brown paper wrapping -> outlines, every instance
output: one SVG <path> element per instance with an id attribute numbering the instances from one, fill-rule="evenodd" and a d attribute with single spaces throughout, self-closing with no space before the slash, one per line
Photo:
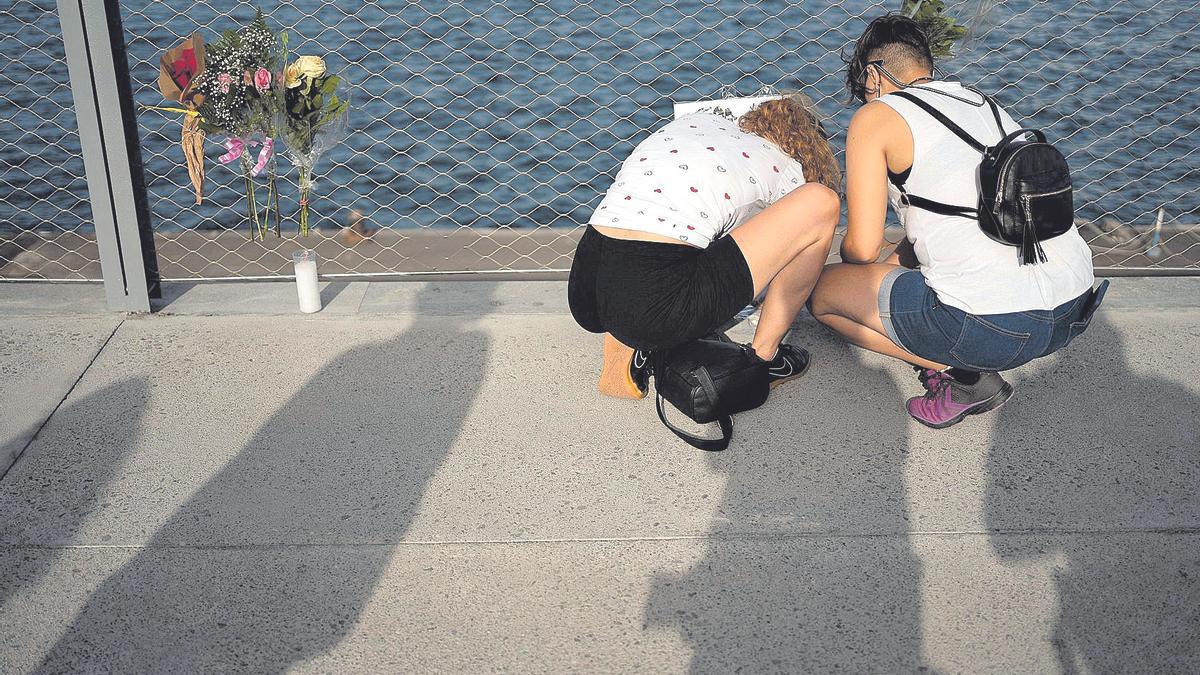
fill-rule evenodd
<path id="1" fill-rule="evenodd" d="M 196 115 L 187 115 L 182 126 L 181 144 L 184 154 L 188 172 L 195 194 L 195 204 L 202 204 L 204 173 L 204 148 L 205 132 L 200 127 L 200 117 Z"/>
<path id="2" fill-rule="evenodd" d="M 193 34 L 160 57 L 159 87 L 164 99 L 177 102 L 193 113 L 202 100 L 195 90 L 195 86 L 204 70 L 205 62 L 204 38 L 198 33 Z M 200 127 L 200 117 L 195 114 L 186 114 L 182 125 L 181 144 L 189 177 L 195 194 L 195 204 L 202 204 L 204 175 L 204 132 Z"/>

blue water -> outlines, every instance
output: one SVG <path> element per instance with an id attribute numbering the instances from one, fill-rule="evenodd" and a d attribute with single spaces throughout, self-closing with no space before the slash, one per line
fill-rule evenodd
<path id="1" fill-rule="evenodd" d="M 271 20 L 306 38 L 299 51 L 322 55 L 356 84 L 350 137 L 320 164 L 318 222 L 340 225 L 348 208 L 360 209 L 376 225 L 391 227 L 567 227 L 584 223 L 628 150 L 670 115 L 671 101 L 711 97 L 721 90 L 752 93 L 763 85 L 803 90 L 819 102 L 840 147 L 852 108 L 845 102 L 838 52 L 862 31 L 862 19 L 899 2 L 790 3 L 681 0 L 655 9 L 652 17 L 615 0 L 452 4 L 443 8 L 394 0 L 337 4 L 300 0 L 274 11 Z M 1135 3 L 1015 0 L 996 8 L 991 27 L 968 53 L 944 65 L 947 72 L 992 92 L 1027 124 L 1044 128 L 1068 155 L 1076 178 L 1080 217 L 1149 225 L 1157 208 L 1166 205 L 1169 218 L 1195 223 L 1200 212 L 1200 154 L 1195 152 L 1200 84 L 1200 4 L 1194 0 L 1161 0 L 1148 7 Z M 15 0 L 0 29 L 0 122 L 0 228 L 85 229 L 90 216 L 53 0 Z M 234 173 L 215 162 L 222 149 L 210 142 L 206 204 L 194 207 L 179 149 L 177 120 L 143 111 L 140 132 L 155 229 L 245 227 L 241 188 Z M 198 27 L 212 35 L 231 21 L 205 2 L 123 2 L 123 16 L 138 104 L 161 104 L 155 84 L 159 52 Z M 253 14 L 249 3 L 223 3 L 238 22 Z M 286 188 L 285 214 L 296 208 Z"/>

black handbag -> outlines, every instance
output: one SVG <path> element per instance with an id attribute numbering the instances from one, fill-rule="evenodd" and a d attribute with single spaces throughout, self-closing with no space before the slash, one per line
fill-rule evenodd
<path id="1" fill-rule="evenodd" d="M 917 105 L 982 155 L 978 171 L 978 208 L 950 205 L 906 193 L 901 185 L 901 202 L 943 215 L 955 215 L 978 220 L 981 231 L 995 242 L 1020 248 L 1020 264 L 1036 264 L 1047 260 L 1040 243 L 1066 233 L 1074 224 L 1073 187 L 1066 159 L 1046 138 L 1041 130 L 1023 129 L 1005 135 L 998 108 L 992 98 L 980 94 L 989 106 L 1003 137 L 995 146 L 985 146 L 927 102 L 908 92 L 902 91 L 895 94 Z M 1025 139 L 1032 134 L 1033 140 Z"/>
<path id="2" fill-rule="evenodd" d="M 723 339 L 702 338 L 652 355 L 651 363 L 657 394 L 656 408 L 660 421 L 681 439 L 700 450 L 721 451 L 727 448 L 732 437 L 732 415 L 761 406 L 767 399 L 769 392 L 768 362 L 759 358 L 751 348 Z M 664 399 L 697 423 L 717 422 L 723 435 L 718 439 L 707 439 L 689 434 L 668 422 L 664 413 Z"/>

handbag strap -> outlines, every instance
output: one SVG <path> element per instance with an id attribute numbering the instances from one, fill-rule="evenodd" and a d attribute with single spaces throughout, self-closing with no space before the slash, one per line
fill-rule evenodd
<path id="1" fill-rule="evenodd" d="M 659 419 L 663 424 L 678 437 L 689 444 L 701 450 L 714 452 L 726 450 L 732 437 L 733 425 L 731 415 L 723 415 L 717 421 L 723 437 L 716 439 L 708 439 L 692 435 L 673 425 L 666 418 L 664 408 L 664 397 L 659 393 L 656 397 L 656 408 Z"/>
<path id="2" fill-rule="evenodd" d="M 696 370 L 694 374 L 707 395 L 714 404 L 718 402 L 720 398 L 707 367 L 701 367 Z"/>

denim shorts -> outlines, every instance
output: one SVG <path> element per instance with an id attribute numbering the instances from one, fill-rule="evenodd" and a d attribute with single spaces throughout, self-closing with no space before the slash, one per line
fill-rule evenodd
<path id="1" fill-rule="evenodd" d="M 1106 283 L 1095 293 L 1091 290 L 1053 309 L 986 315 L 975 315 L 941 303 L 918 270 L 899 268 L 885 276 L 879 292 L 879 310 L 883 325 L 891 340 L 911 353 L 934 362 L 969 370 L 993 372 L 1012 369 L 1063 348 L 1085 331 L 1103 295 Z"/>

